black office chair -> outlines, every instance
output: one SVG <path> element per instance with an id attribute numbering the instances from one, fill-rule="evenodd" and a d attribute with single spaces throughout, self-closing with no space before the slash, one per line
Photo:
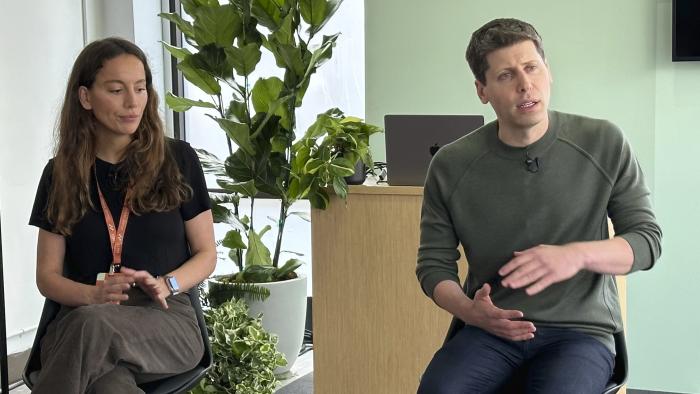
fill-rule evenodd
<path id="1" fill-rule="evenodd" d="M 606 386 L 602 394 L 616 394 L 622 386 L 626 383 L 628 376 L 628 361 L 626 345 L 624 332 L 621 331 L 614 334 L 615 345 L 616 351 L 615 364 L 612 377 Z M 446 343 L 453 338 L 460 329 L 464 327 L 464 322 L 458 319 L 453 318 L 447 333 L 444 343 Z M 507 388 L 504 392 L 517 392 L 517 383 L 514 383 Z"/>
<path id="2" fill-rule="evenodd" d="M 199 364 L 193 370 L 159 380 L 138 385 L 145 392 L 151 394 L 172 394 L 185 392 L 197 385 L 204 376 L 213 363 L 213 359 L 206 326 L 201 306 L 198 287 L 194 286 L 188 293 L 193 307 L 196 313 L 198 322 L 204 343 L 204 354 Z M 33 345 L 23 375 L 23 380 L 31 390 L 41 368 L 40 353 L 40 341 L 46 331 L 48 325 L 56 316 L 60 309 L 60 305 L 52 300 L 46 299 Z"/>

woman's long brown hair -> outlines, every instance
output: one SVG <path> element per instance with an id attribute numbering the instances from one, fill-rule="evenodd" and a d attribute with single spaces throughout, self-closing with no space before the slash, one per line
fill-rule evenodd
<path id="1" fill-rule="evenodd" d="M 72 228 L 85 214 L 89 208 L 95 209 L 89 187 L 96 156 L 96 140 L 95 133 L 97 121 L 92 112 L 83 108 L 79 100 L 79 87 L 84 86 L 89 89 L 95 81 L 96 75 L 106 61 L 125 54 L 136 56 L 144 66 L 146 77 L 148 98 L 141 121 L 132 141 L 128 146 L 121 167 L 129 177 L 125 185 L 131 189 L 130 208 L 136 214 L 167 211 L 174 209 L 191 196 L 192 190 L 184 181 L 175 161 L 167 146 L 161 120 L 158 114 L 158 98 L 152 83 L 152 75 L 145 55 L 135 44 L 122 39 L 113 37 L 93 42 L 84 48 L 75 61 L 68 83 L 57 129 L 57 143 L 47 209 L 47 217 L 57 232 L 67 236 L 71 234 Z"/>

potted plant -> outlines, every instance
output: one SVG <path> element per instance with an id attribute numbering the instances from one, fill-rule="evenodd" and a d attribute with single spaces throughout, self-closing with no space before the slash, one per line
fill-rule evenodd
<path id="1" fill-rule="evenodd" d="M 218 307 L 205 310 L 204 315 L 209 332 L 212 352 L 215 362 L 199 385 L 191 391 L 195 394 L 213 393 L 250 394 L 272 394 L 278 382 L 274 372 L 275 368 L 286 364 L 283 355 L 276 350 L 277 337 L 266 332 L 262 325 L 260 316 L 253 317 L 249 316 L 247 306 L 241 299 L 223 303 Z"/>
<path id="2" fill-rule="evenodd" d="M 214 306 L 234 296 L 245 296 L 253 315 L 263 312 L 263 325 L 280 337 L 279 348 L 287 356 L 288 366 L 277 370 L 281 374 L 293 364 L 301 346 L 306 306 L 306 278 L 297 276 L 295 270 L 303 263 L 295 256 L 280 265 L 285 225 L 289 217 L 295 215 L 307 220 L 306 215 L 289 211 L 292 204 L 301 199 L 308 199 L 313 207 L 326 208 L 329 188 L 344 198 L 348 192 L 345 177 L 353 174 L 357 161 L 371 164 L 368 136 L 381 130 L 377 127 L 364 124 L 360 119 L 345 116 L 340 110 L 333 109 L 321 114 L 300 140 L 296 141 L 296 111 L 301 105 L 311 77 L 319 66 L 330 57 L 338 35 L 316 36 L 340 5 L 340 0 L 234 0 L 222 5 L 216 0 L 181 0 L 185 12 L 192 17 L 192 23 L 175 14 L 160 14 L 177 26 L 193 50 L 164 45 L 171 55 L 178 59 L 178 68 L 186 79 L 210 96 L 211 100 L 203 101 L 167 94 L 166 102 L 175 111 L 186 111 L 193 107 L 209 108 L 214 114 L 206 114 L 219 126 L 226 138 L 229 156 L 222 160 L 203 150 L 198 150 L 205 172 L 215 175 L 220 191 L 211 195 L 214 221 L 232 226 L 220 243 L 229 250 L 228 256 L 235 264 L 238 271 L 210 283 L 209 299 Z M 277 233 L 272 253 L 261 240 L 272 229 L 254 221 L 255 201 L 261 193 L 280 200 L 279 214 L 276 220 Z M 263 51 L 269 52 L 284 72 L 283 77 L 260 77 L 253 84 L 251 75 L 259 62 Z M 240 204 L 246 201 L 250 204 L 250 215 L 242 214 Z"/>

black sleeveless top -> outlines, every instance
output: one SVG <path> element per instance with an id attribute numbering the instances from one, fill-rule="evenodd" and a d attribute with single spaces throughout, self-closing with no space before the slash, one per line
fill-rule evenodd
<path id="1" fill-rule="evenodd" d="M 153 275 L 163 275 L 177 268 L 191 257 L 185 231 L 184 222 L 211 208 L 202 168 L 195 151 L 184 141 L 168 139 L 167 144 L 171 154 L 174 158 L 185 181 L 193 190 L 192 198 L 181 204 L 179 208 L 166 212 L 154 212 L 137 215 L 131 212 L 125 233 L 122 255 L 122 265 L 137 270 L 147 270 Z M 90 186 L 90 193 L 95 209 L 89 209 L 81 220 L 74 225 L 71 236 L 66 237 L 66 250 L 64 262 L 64 270 L 67 277 L 81 283 L 94 284 L 98 273 L 107 272 L 112 259 L 109 237 L 93 176 Z M 98 180 L 117 227 L 125 195 L 122 186 L 125 179 L 125 175 L 119 164 L 112 164 L 96 158 L 95 169 Z M 47 231 L 55 232 L 46 215 L 47 200 L 52 180 L 53 158 L 46 166 L 41 177 L 29 223 Z"/>

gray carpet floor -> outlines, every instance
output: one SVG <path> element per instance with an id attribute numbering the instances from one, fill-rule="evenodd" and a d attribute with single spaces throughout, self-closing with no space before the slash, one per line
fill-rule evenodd
<path id="1" fill-rule="evenodd" d="M 313 372 L 308 374 L 293 382 L 288 385 L 281 388 L 275 393 L 279 394 L 313 394 Z"/>

